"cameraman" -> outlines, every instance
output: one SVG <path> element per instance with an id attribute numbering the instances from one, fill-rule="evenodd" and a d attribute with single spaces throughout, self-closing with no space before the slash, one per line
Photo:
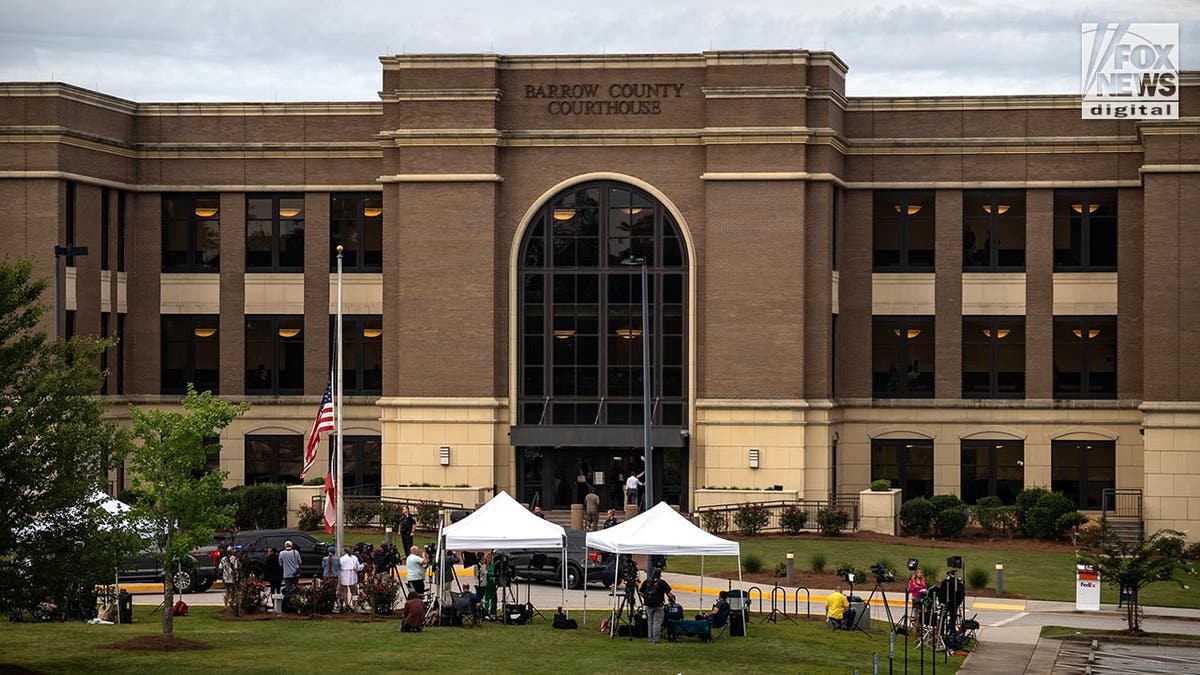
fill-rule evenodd
<path id="1" fill-rule="evenodd" d="M 655 568 L 651 572 L 647 580 L 643 582 L 639 590 L 646 609 L 648 622 L 648 638 L 650 643 L 657 644 L 659 640 L 661 629 L 665 614 L 665 601 L 675 603 L 675 597 L 669 584 L 662 577 L 662 570 Z"/>
<path id="2" fill-rule="evenodd" d="M 407 583 L 412 591 L 423 596 L 425 588 L 425 569 L 429 563 L 428 558 L 420 548 L 414 545 L 410 549 L 410 553 L 406 560 Z"/>

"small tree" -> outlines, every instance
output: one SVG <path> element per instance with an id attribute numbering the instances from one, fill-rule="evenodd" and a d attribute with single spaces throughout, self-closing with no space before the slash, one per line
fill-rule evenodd
<path id="1" fill-rule="evenodd" d="M 151 543 L 164 569 L 162 636 L 173 637 L 173 613 L 170 608 L 174 594 L 173 576 L 179 559 L 195 547 L 210 543 L 214 536 L 214 529 L 231 526 L 234 506 L 219 506 L 226 472 L 219 470 L 204 474 L 206 456 L 214 448 L 205 441 L 214 437 L 249 407 L 245 404 L 235 404 L 214 398 L 210 392 L 197 393 L 191 385 L 181 403 L 185 412 L 131 409 L 134 436 L 138 441 L 130 455 L 130 469 L 134 485 L 145 492 L 145 498 L 133 508 L 134 516 L 147 523 L 153 533 Z"/>
<path id="2" fill-rule="evenodd" d="M 1184 544 L 1182 532 L 1166 529 L 1157 531 L 1143 542 L 1125 542 L 1109 526 L 1106 521 L 1101 519 L 1098 540 L 1076 555 L 1080 562 L 1091 566 L 1100 574 L 1101 578 L 1116 582 L 1130 594 L 1126 607 L 1127 628 L 1131 632 L 1141 632 L 1142 612 L 1138 597 L 1141 589 L 1155 582 L 1174 580 L 1177 574 L 1195 572 L 1181 555 Z"/>

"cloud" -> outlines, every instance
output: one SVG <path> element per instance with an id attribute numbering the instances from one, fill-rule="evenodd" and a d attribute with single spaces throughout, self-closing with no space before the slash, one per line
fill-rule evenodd
<path id="1" fill-rule="evenodd" d="M 1094 20 L 1163 20 L 1180 22 L 1184 68 L 1200 68 L 1200 6 L 1192 0 L 1047 4 L 1030 0 L 885 5 L 877 0 L 846 0 L 825 6 L 780 0 L 735 4 L 722 0 L 652 3 L 641 0 L 611 0 L 603 5 L 573 5 L 545 0 L 404 4 L 377 0 L 344 4 L 310 1 L 265 0 L 240 4 L 213 0 L 107 3 L 10 0 L 0 7 L 0 80 L 63 80 L 134 100 L 375 100 L 381 77 L 378 55 L 404 52 L 595 53 L 697 52 L 710 49 L 830 48 L 852 67 L 847 86 L 850 95 L 1070 93 L 1078 90 L 1079 23 Z"/>

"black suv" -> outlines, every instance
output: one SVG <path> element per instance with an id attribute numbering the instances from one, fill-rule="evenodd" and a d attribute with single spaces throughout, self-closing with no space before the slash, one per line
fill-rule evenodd
<path id="1" fill-rule="evenodd" d="M 567 587 L 573 589 L 583 588 L 585 568 L 588 584 L 600 584 L 606 588 L 612 585 L 614 573 L 612 556 L 604 553 L 586 553 L 585 533 L 578 530 L 567 530 L 568 543 L 567 552 Z M 546 550 L 520 549 L 518 550 L 500 551 L 508 556 L 518 579 L 548 581 L 558 584 L 562 578 L 561 567 L 561 550 L 557 549 Z"/>
<path id="2" fill-rule="evenodd" d="M 203 548 L 193 554 L 202 553 L 210 556 L 218 550 L 228 546 L 241 546 L 242 565 L 248 572 L 253 573 L 261 579 L 266 578 L 265 558 L 270 547 L 282 553 L 286 541 L 291 541 L 294 549 L 301 553 L 300 577 L 317 578 L 320 574 L 322 560 L 327 552 L 329 545 L 318 541 L 302 531 L 286 529 L 273 530 L 252 530 L 230 533 L 218 539 L 218 545 Z"/>
<path id="3" fill-rule="evenodd" d="M 219 576 L 215 562 L 206 547 L 202 550 L 192 551 L 192 555 L 182 558 L 173 577 L 173 583 L 178 592 L 204 592 L 211 588 Z M 164 573 L 161 563 L 161 558 L 152 551 L 147 550 L 125 559 L 118 570 L 118 582 L 123 583 L 162 583 Z"/>

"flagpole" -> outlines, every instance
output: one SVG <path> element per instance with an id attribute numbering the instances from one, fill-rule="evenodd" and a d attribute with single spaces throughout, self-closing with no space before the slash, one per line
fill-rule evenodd
<path id="1" fill-rule="evenodd" d="M 343 435 L 342 431 L 343 373 L 342 279 L 343 269 L 343 246 L 337 245 L 337 304 L 335 337 L 336 341 L 336 391 L 335 400 L 336 466 L 335 478 L 336 490 L 336 555 L 340 555 L 343 549 L 344 537 L 344 514 L 345 508 L 343 486 L 344 479 L 343 470 Z"/>

